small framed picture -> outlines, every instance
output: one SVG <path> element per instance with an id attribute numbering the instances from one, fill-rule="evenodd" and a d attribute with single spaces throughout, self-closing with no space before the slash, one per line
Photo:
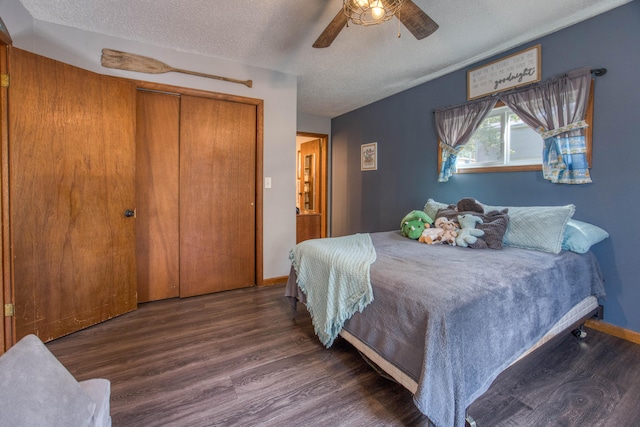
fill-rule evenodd
<path id="1" fill-rule="evenodd" d="M 370 143 L 361 145 L 361 170 L 364 171 L 373 170 L 377 170 L 377 142 L 373 142 L 375 143 Z"/>

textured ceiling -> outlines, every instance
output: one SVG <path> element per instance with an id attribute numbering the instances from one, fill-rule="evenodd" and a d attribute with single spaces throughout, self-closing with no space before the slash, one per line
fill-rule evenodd
<path id="1" fill-rule="evenodd" d="M 313 42 L 341 8 L 341 0 L 20 0 L 34 19 L 146 43 L 288 73 L 298 76 L 298 110 L 305 113 L 334 117 L 466 66 L 475 62 L 586 19 L 626 3 L 631 0 L 413 0 L 417 4 L 441 26 L 433 35 L 418 41 L 395 19 L 378 26 L 363 27 L 354 25 L 344 28 L 330 47 L 323 49 L 312 48 Z"/>

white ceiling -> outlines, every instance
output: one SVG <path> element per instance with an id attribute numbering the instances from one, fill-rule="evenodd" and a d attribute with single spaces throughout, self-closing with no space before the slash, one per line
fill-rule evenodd
<path id="1" fill-rule="evenodd" d="M 298 111 L 328 117 L 334 117 L 443 75 L 629 2 L 629 0 L 413 0 L 441 26 L 434 34 L 418 42 L 395 18 L 381 25 L 366 27 L 354 25 L 344 28 L 330 47 L 323 49 L 312 48 L 312 44 L 341 8 L 342 0 L 20 0 L 34 19 L 137 41 L 278 71 L 298 76 Z"/>

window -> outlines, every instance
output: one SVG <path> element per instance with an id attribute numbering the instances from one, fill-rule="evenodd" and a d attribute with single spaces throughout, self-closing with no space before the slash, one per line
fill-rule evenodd
<path id="1" fill-rule="evenodd" d="M 470 140 L 459 153 L 456 163 L 457 173 L 509 172 L 518 171 L 541 170 L 543 142 L 539 134 L 524 123 L 500 100 L 483 121 Z M 592 80 L 585 120 L 589 125 L 585 131 L 588 164 L 591 168 L 591 158 L 593 111 L 593 82 Z M 442 149 L 438 146 L 438 170 L 442 170 Z"/>
<path id="2" fill-rule="evenodd" d="M 459 172 L 463 169 L 510 166 L 520 166 L 541 165 L 543 141 L 539 134 L 528 126 L 507 106 L 502 105 L 494 108 L 482 122 L 470 140 L 458 154 L 456 166 Z"/>

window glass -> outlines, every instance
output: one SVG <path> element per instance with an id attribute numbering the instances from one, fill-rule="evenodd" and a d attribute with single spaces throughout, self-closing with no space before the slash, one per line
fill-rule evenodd
<path id="1" fill-rule="evenodd" d="M 518 116 L 505 106 L 501 106 L 493 109 L 491 113 L 485 118 L 471 139 L 459 153 L 456 165 L 458 169 L 485 167 L 515 166 L 528 165 L 541 165 L 543 141 L 538 133 L 522 122 Z"/>

